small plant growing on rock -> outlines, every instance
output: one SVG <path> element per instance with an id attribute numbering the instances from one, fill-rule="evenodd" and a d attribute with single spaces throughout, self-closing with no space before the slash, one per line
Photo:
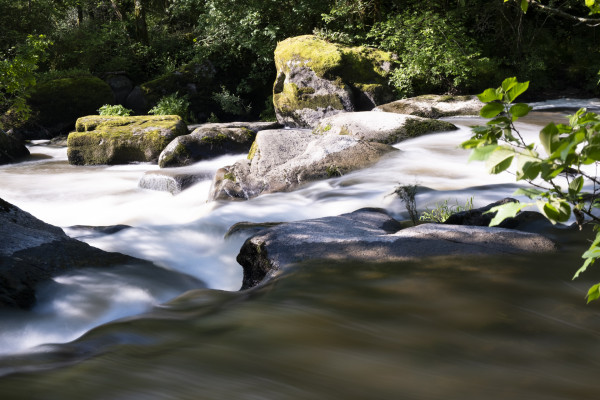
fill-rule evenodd
<path id="1" fill-rule="evenodd" d="M 157 105 L 148 111 L 148 114 L 159 115 L 176 115 L 180 116 L 183 120 L 187 121 L 188 117 L 189 111 L 188 111 L 190 103 L 185 96 L 178 97 L 177 93 L 173 93 L 173 94 L 163 97 L 158 101 Z"/>
<path id="2" fill-rule="evenodd" d="M 396 194 L 401 200 L 404 204 L 410 218 L 414 225 L 418 224 L 419 218 L 416 203 L 417 185 L 398 185 L 392 194 Z"/>
<path id="3" fill-rule="evenodd" d="M 128 109 L 121 105 L 112 105 L 106 104 L 101 107 L 98 110 L 99 115 L 104 116 L 130 116 L 134 110 Z"/>
<path id="4" fill-rule="evenodd" d="M 457 200 L 455 204 L 449 204 L 449 200 L 446 200 L 442 203 L 436 203 L 436 207 L 431 210 L 427 209 L 427 211 L 423 212 L 419 219 L 419 220 L 424 222 L 443 223 L 452 215 L 459 212 L 466 211 L 473 209 L 473 197 L 471 197 L 464 206 L 459 205 Z"/>

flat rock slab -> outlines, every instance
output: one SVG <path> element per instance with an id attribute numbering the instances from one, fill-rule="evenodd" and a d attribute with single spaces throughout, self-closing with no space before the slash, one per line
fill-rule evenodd
<path id="1" fill-rule="evenodd" d="M 294 263 L 315 259 L 381 262 L 409 261 L 426 257 L 440 256 L 539 253 L 556 251 L 556 244 L 542 235 L 494 227 L 459 226 L 436 224 L 425 224 L 400 230 L 400 222 L 394 219 L 381 209 L 362 209 L 354 212 L 337 216 L 287 223 L 263 230 L 246 240 L 236 259 L 244 268 L 243 290 L 257 285 L 264 280 L 275 276 L 277 272 Z"/>
<path id="2" fill-rule="evenodd" d="M 341 135 L 349 135 L 365 141 L 389 144 L 394 144 L 407 139 L 421 136 L 430 133 L 457 130 L 456 126 L 448 122 L 414 116 L 393 113 L 368 111 L 366 112 L 351 112 L 338 114 L 321 119 L 314 131 L 318 134 Z"/>
<path id="3" fill-rule="evenodd" d="M 460 96 L 438 95 L 423 95 L 421 96 L 399 100 L 376 107 L 373 111 L 382 111 L 391 113 L 406 114 L 429 118 L 438 118 L 454 116 L 464 116 L 469 115 L 478 116 L 480 111 L 484 104 L 475 96 Z"/>

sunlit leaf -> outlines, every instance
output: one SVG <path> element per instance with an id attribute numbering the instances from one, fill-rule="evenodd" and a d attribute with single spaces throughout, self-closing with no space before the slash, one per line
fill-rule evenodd
<path id="1" fill-rule="evenodd" d="M 480 111 L 480 116 L 484 118 L 492 118 L 504 111 L 504 105 L 501 103 L 497 102 L 493 102 L 485 105 Z"/>
<path id="2" fill-rule="evenodd" d="M 502 94 L 497 91 L 497 89 L 490 88 L 479 94 L 477 96 L 481 102 L 487 103 L 498 100 L 502 100 Z"/>
<path id="3" fill-rule="evenodd" d="M 488 226 L 496 226 L 506 219 L 509 218 L 515 217 L 517 213 L 521 211 L 524 208 L 529 206 L 534 203 L 521 203 L 511 202 L 494 207 L 487 211 L 486 214 L 496 212 L 496 214 Z"/>
<path id="4" fill-rule="evenodd" d="M 586 297 L 587 299 L 587 303 L 589 303 L 599 298 L 600 298 L 600 284 L 595 284 L 597 285 L 593 285 L 589 290 Z"/>
<path id="5" fill-rule="evenodd" d="M 494 144 L 493 145 L 489 145 L 481 147 L 475 148 L 472 152 L 470 157 L 468 161 L 484 161 L 488 159 L 491 153 L 499 147 L 501 146 Z"/>
<path id="6" fill-rule="evenodd" d="M 543 202 L 543 205 L 540 211 L 553 223 L 560 222 L 566 222 L 570 218 L 571 212 L 571 207 L 567 202 L 563 201 L 553 201 L 549 202 Z M 540 205 L 538 200 L 538 209 Z"/>
<path id="7" fill-rule="evenodd" d="M 533 108 L 530 106 L 524 103 L 517 103 L 510 107 L 510 112 L 513 116 L 513 122 L 517 118 L 519 118 L 527 115 Z"/>
<path id="8" fill-rule="evenodd" d="M 529 180 L 533 180 L 538 176 L 541 171 L 541 162 L 537 158 L 523 154 L 518 157 L 517 169 L 516 174 L 517 180 L 523 180 L 521 179 Z"/>
<path id="9" fill-rule="evenodd" d="M 557 142 L 558 136 L 558 130 L 554 123 L 550 123 L 540 131 L 539 137 L 542 145 L 548 154 L 552 154 L 553 150 L 553 143 Z"/>
<path id="10" fill-rule="evenodd" d="M 514 150 L 506 147 L 501 146 L 497 146 L 495 150 L 490 153 L 486 161 L 486 166 L 491 174 L 497 174 L 509 168 L 514 158 L 515 154 Z"/>
<path id="11" fill-rule="evenodd" d="M 508 101 L 511 103 L 521 94 L 527 90 L 529 85 L 529 81 L 521 83 L 516 83 L 511 89 L 507 91 Z"/>
<path id="12" fill-rule="evenodd" d="M 569 194 L 573 196 L 577 194 L 582 190 L 584 183 L 584 181 L 583 176 L 579 176 L 574 179 L 574 180 L 570 182 L 569 187 Z"/>
<path id="13" fill-rule="evenodd" d="M 509 90 L 518 83 L 517 78 L 515 77 L 511 77 L 504 79 L 504 80 L 501 85 L 502 91 L 503 89 L 506 93 Z"/>
<path id="14" fill-rule="evenodd" d="M 531 199 L 534 199 L 538 197 L 545 192 L 538 189 L 530 188 L 521 188 L 516 190 L 513 194 L 514 195 L 523 195 Z"/>

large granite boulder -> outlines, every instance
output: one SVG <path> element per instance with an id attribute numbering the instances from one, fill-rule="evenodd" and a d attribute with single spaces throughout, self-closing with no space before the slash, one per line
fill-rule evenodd
<path id="1" fill-rule="evenodd" d="M 266 193 L 290 191 L 305 183 L 342 175 L 351 171 L 370 166 L 387 154 L 398 150 L 389 145 L 364 141 L 347 135 L 315 135 L 307 130 L 267 130 L 259 132 L 246 160 L 241 160 L 231 166 L 218 169 L 209 198 L 213 200 L 247 199 Z"/>
<path id="2" fill-rule="evenodd" d="M 190 134 L 177 137 L 161 152 L 158 163 L 161 168 L 186 166 L 199 161 L 212 158 L 226 154 L 244 153 L 249 151 L 258 131 L 277 128 L 279 124 L 275 122 L 236 122 L 232 123 L 208 123 L 199 126 Z"/>
<path id="3" fill-rule="evenodd" d="M 287 39 L 278 43 L 275 53 L 275 60 L 277 75 L 273 91 L 273 99 L 277 119 L 281 124 L 292 127 L 314 127 L 321 118 L 342 112 L 370 110 L 377 105 L 393 100 L 393 93 L 387 82 L 393 59 L 393 54 L 370 48 L 362 47 L 348 47 L 331 43 L 311 35 L 306 35 Z"/>
<path id="4" fill-rule="evenodd" d="M 32 110 L 32 118 L 24 125 L 14 129 L 15 134 L 25 140 L 40 139 L 48 139 L 71 132 L 78 118 L 87 115 L 95 114 L 102 105 L 113 104 L 115 100 L 111 88 L 107 83 L 96 77 L 84 75 L 52 80 L 36 85 L 29 97 L 28 102 Z"/>
<path id="5" fill-rule="evenodd" d="M 246 240 L 236 260 L 245 268 L 242 289 L 250 288 L 274 276 L 281 270 L 292 264 L 309 260 L 333 260 L 378 262 L 393 262 L 420 259 L 425 257 L 448 256 L 533 253 L 553 252 L 556 248 L 555 243 L 542 235 L 500 228 L 443 225 L 439 224 L 425 224 L 400 230 L 401 224 L 381 209 L 363 209 L 338 216 L 286 223 L 265 229 Z"/>
<path id="6" fill-rule="evenodd" d="M 368 141 L 390 144 L 394 144 L 406 139 L 420 136 L 424 134 L 438 132 L 456 130 L 456 126 L 448 122 L 432 119 L 392 113 L 366 111 L 368 112 L 355 112 L 338 114 L 321 119 L 313 132 L 320 134 L 349 135 L 357 138 Z"/>
<path id="7" fill-rule="evenodd" d="M 23 143 L 12 135 L 7 133 L 0 129 L 0 165 L 14 162 L 19 160 L 29 155 L 29 151 Z"/>
<path id="8" fill-rule="evenodd" d="M 393 113 L 414 115 L 427 118 L 438 118 L 454 116 L 467 116 L 469 115 L 478 116 L 480 111 L 484 104 L 475 96 L 429 95 L 423 95 L 415 97 L 399 100 L 389 103 L 380 105 L 373 110 Z"/>
<path id="9" fill-rule="evenodd" d="M 188 133 L 187 127 L 180 117 L 172 115 L 158 116 L 132 116 L 128 117 L 112 116 L 96 116 L 79 117 L 76 124 L 76 131 L 69 134 L 67 142 L 69 163 L 76 165 L 123 164 L 134 162 L 157 162 L 159 155 L 174 138 Z"/>
<path id="10" fill-rule="evenodd" d="M 69 238 L 60 228 L 47 224 L 15 206 L 0 199 L 0 308 L 18 308 L 27 309 L 34 305 L 36 285 L 57 275 L 66 273 L 73 270 L 86 267 L 103 268 L 119 265 L 137 265 L 145 267 L 155 267 L 152 263 L 122 254 L 106 252 L 74 239 Z"/>

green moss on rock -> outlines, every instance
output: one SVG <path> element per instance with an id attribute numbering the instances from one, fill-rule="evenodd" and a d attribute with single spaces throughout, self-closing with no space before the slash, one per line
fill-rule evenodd
<path id="1" fill-rule="evenodd" d="M 77 165 L 120 164 L 132 162 L 155 162 L 162 151 L 175 137 L 189 133 L 185 124 L 179 116 L 153 116 L 111 117 L 89 116 L 78 119 L 76 124 L 77 130 L 69 135 L 67 142 L 69 163 Z"/>

